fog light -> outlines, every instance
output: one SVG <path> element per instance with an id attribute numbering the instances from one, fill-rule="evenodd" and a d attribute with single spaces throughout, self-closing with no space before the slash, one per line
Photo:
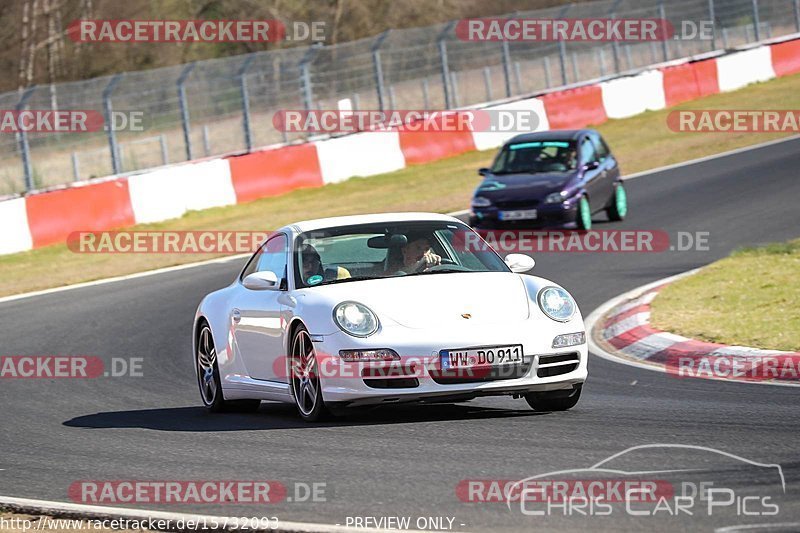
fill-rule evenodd
<path id="1" fill-rule="evenodd" d="M 393 350 L 389 349 L 372 349 L 368 350 L 340 350 L 339 355 L 343 361 L 350 362 L 388 361 L 399 360 L 400 356 Z"/>
<path id="2" fill-rule="evenodd" d="M 559 335 L 554 338 L 552 346 L 554 348 L 561 348 L 585 344 L 585 332 L 575 333 L 565 334 Z"/>

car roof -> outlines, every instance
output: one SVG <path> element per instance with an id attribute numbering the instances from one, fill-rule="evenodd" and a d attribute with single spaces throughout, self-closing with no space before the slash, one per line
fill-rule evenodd
<path id="1" fill-rule="evenodd" d="M 518 135 L 506 142 L 506 145 L 522 142 L 545 141 L 564 141 L 577 140 L 582 134 L 593 133 L 598 133 L 593 130 L 587 129 L 580 129 L 578 130 L 552 130 L 528 133 Z"/>
<path id="2" fill-rule="evenodd" d="M 375 223 L 401 222 L 418 221 L 434 221 L 457 222 L 461 223 L 461 221 L 452 216 L 435 213 L 415 212 L 401 212 L 399 213 L 386 213 L 345 216 L 325 218 L 302 221 L 287 225 L 284 229 L 290 229 L 297 233 L 317 230 L 326 228 L 348 226 L 353 225 Z"/>

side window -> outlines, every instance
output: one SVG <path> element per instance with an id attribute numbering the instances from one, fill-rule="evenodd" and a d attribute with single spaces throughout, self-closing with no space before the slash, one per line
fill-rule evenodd
<path id="1" fill-rule="evenodd" d="M 281 234 L 274 237 L 267 242 L 262 250 L 257 262 L 256 272 L 269 271 L 274 272 L 280 280 L 286 279 L 287 253 L 287 241 L 286 236 Z"/>
<path id="2" fill-rule="evenodd" d="M 605 160 L 609 156 L 610 151 L 605 143 L 602 138 L 595 134 L 591 134 L 591 138 L 595 146 L 597 155 L 601 162 Z"/>
<path id="3" fill-rule="evenodd" d="M 581 153 L 580 160 L 582 165 L 595 161 L 597 161 L 597 154 L 594 145 L 590 139 L 585 138 L 581 144 Z"/>
<path id="4" fill-rule="evenodd" d="M 259 251 L 255 254 L 242 274 L 242 279 L 246 276 L 255 272 L 270 271 L 274 272 L 280 280 L 286 280 L 287 256 L 287 239 L 285 235 L 281 234 L 273 237 L 265 243 Z"/>

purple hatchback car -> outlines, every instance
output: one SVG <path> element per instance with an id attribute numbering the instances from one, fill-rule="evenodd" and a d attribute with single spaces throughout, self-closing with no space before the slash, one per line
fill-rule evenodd
<path id="1" fill-rule="evenodd" d="M 598 132 L 590 129 L 548 131 L 518 135 L 504 144 L 490 168 L 479 169 L 484 179 L 475 192 L 471 202 L 470 225 L 484 229 L 515 226 L 591 228 L 593 215 L 604 210 L 611 221 L 623 220 L 627 212 L 627 197 L 620 174 L 618 162 Z"/>

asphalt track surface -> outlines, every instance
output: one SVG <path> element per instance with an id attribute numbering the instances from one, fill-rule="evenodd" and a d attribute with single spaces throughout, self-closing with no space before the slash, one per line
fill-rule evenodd
<path id="1" fill-rule="evenodd" d="M 275 505 L 147 506 L 164 510 L 240 516 L 276 516 L 284 520 L 344 524 L 349 517 L 410 516 L 454 517 L 454 529 L 480 531 L 551 529 L 631 530 L 707 530 L 737 524 L 800 522 L 800 402 L 796 388 L 676 378 L 591 357 L 590 376 L 578 407 L 566 413 L 534 413 L 522 399 L 489 398 L 456 405 L 384 408 L 319 425 L 302 423 L 290 405 L 264 403 L 256 415 L 209 415 L 201 407 L 192 367 L 190 336 L 193 313 L 203 294 L 229 283 L 243 262 L 237 260 L 0 304 L 3 355 L 70 354 L 144 358 L 143 377 L 55 380 L 4 380 L 0 385 L 0 495 L 68 501 L 67 488 L 76 480 L 147 480 L 266 479 L 281 481 L 292 490 L 293 483 L 326 482 L 326 503 L 283 502 Z M 538 253 L 535 274 L 557 280 L 574 294 L 585 316 L 608 299 L 639 285 L 710 263 L 742 245 L 784 240 L 800 236 L 800 140 L 793 140 L 646 176 L 628 182 L 630 217 L 623 223 L 606 225 L 598 215 L 596 229 L 655 229 L 670 232 L 709 232 L 709 251 L 617 254 Z M 780 512 L 773 516 L 739 516 L 729 508 L 709 512 L 697 507 L 691 516 L 632 517 L 618 505 L 610 516 L 584 517 L 553 509 L 549 516 L 525 516 L 515 504 L 461 502 L 454 491 L 461 479 L 514 480 L 558 470 L 585 468 L 631 446 L 660 443 L 694 445 L 718 449 L 756 462 L 780 464 L 787 483 L 785 495 L 776 476 L 740 461 L 687 448 L 645 451 L 614 465 L 626 471 L 701 468 L 675 481 L 711 481 L 740 493 L 772 497 Z M 769 510 L 752 504 L 749 510 Z"/>

